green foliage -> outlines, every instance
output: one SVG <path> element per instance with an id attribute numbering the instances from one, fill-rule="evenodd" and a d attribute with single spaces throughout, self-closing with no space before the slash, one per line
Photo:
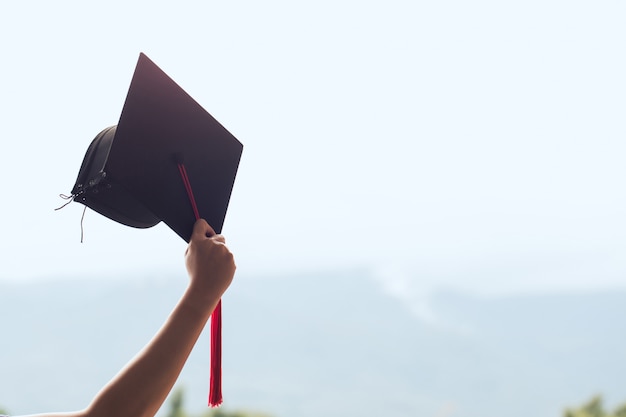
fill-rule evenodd
<path id="1" fill-rule="evenodd" d="M 170 407 L 166 417 L 188 417 L 186 412 L 183 410 L 184 390 L 181 388 L 177 388 L 171 395 L 169 402 Z"/>
<path id="2" fill-rule="evenodd" d="M 191 415 L 184 410 L 184 389 L 178 387 L 171 395 L 169 399 L 169 410 L 165 417 L 272 417 L 262 413 L 237 410 L 235 411 L 229 411 L 222 408 L 218 408 L 210 409 L 198 415 Z"/>
<path id="3" fill-rule="evenodd" d="M 9 414 L 8 411 L 1 406 L 0 407 L 0 415 L 7 415 Z"/>
<path id="4" fill-rule="evenodd" d="M 614 413 L 614 416 L 617 417 L 626 417 L 626 404 L 624 404 L 619 407 L 618 407 Z"/>
<path id="5" fill-rule="evenodd" d="M 265 414 L 242 411 L 226 411 L 220 408 L 210 410 L 202 415 L 202 417 L 271 417 Z"/>
<path id="6" fill-rule="evenodd" d="M 566 409 L 564 413 L 564 417 L 626 417 L 626 404 L 618 408 L 612 413 L 609 412 L 604 409 L 602 397 L 598 395 L 594 397 L 588 402 L 576 409 Z"/>

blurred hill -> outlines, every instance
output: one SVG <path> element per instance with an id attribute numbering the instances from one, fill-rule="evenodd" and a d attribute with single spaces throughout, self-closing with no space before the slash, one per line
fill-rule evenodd
<path id="1" fill-rule="evenodd" d="M 493 417 L 560 416 L 565 406 L 579 403 L 596 393 L 602 393 L 609 404 L 626 400 L 623 377 L 626 373 L 626 292 L 484 298 L 452 292 L 435 293 L 427 300 L 435 319 L 424 322 L 412 313 L 409 306 L 386 294 L 367 271 L 319 272 L 292 276 L 268 277 L 238 277 L 224 299 L 224 392 L 226 408 L 264 411 L 279 417 L 346 416 L 426 416 Z M 0 405 L 15 414 L 70 410 L 85 407 L 90 399 L 155 333 L 185 288 L 186 277 L 159 277 L 110 280 L 58 281 L 39 283 L 0 283 Z M 179 384 L 185 387 L 187 408 L 192 412 L 205 409 L 209 375 L 209 331 L 205 331 L 182 374 Z"/>

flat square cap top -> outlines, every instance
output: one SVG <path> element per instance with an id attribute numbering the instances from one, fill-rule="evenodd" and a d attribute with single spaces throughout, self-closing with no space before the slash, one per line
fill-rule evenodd
<path id="1" fill-rule="evenodd" d="M 184 165 L 195 199 L 200 217 L 205 219 L 217 233 L 221 232 L 243 147 L 241 143 L 145 55 L 140 54 L 107 160 L 106 177 L 122 186 L 157 217 L 164 222 L 185 240 L 189 241 L 195 220 L 193 209 L 178 167 L 179 162 Z"/>

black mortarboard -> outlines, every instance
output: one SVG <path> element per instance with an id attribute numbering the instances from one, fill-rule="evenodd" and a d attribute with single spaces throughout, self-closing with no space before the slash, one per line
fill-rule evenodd
<path id="1" fill-rule="evenodd" d="M 182 238 L 189 241 L 196 218 L 190 196 L 194 196 L 199 217 L 204 218 L 218 234 L 222 228 L 243 147 L 241 143 L 145 55 L 140 55 L 118 124 L 100 132 L 88 148 L 72 193 L 74 200 L 87 206 L 107 217 L 123 224 L 144 229 L 163 221 Z M 187 190 L 183 170 L 193 193 Z"/>

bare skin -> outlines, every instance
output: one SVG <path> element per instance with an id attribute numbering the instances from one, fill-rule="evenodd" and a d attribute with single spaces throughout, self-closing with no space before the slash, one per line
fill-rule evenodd
<path id="1" fill-rule="evenodd" d="M 99 392 L 87 408 L 80 411 L 68 413 L 39 414 L 34 417 L 153 417 L 161 406 L 177 379 L 192 349 L 221 297 L 232 281 L 236 267 L 233 256 L 226 246 L 224 237 L 216 234 L 206 221 L 201 219 L 196 222 L 190 243 L 185 253 L 186 267 L 191 280 L 187 289 L 162 327 L 149 343 Z"/>

